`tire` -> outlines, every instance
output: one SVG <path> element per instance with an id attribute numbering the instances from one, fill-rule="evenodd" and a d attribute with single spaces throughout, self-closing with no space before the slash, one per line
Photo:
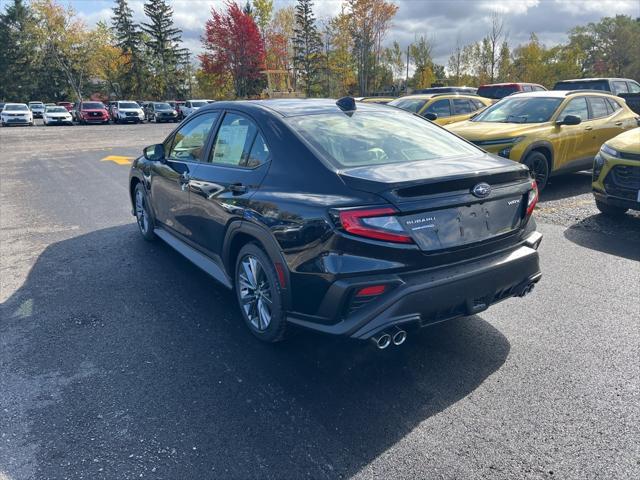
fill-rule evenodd
<path id="1" fill-rule="evenodd" d="M 146 192 L 142 184 L 138 183 L 135 188 L 134 193 L 134 208 L 137 224 L 141 234 L 146 241 L 153 241 L 156 237 L 154 231 L 154 220 L 149 210 Z"/>
<path id="2" fill-rule="evenodd" d="M 550 171 L 549 163 L 546 157 L 542 152 L 535 151 L 528 154 L 523 163 L 530 169 L 537 184 L 539 191 L 542 191 L 547 185 L 549 179 Z"/>
<path id="3" fill-rule="evenodd" d="M 255 244 L 249 243 L 242 248 L 237 256 L 235 269 L 234 284 L 239 307 L 245 323 L 253 335 L 262 341 L 269 343 L 274 343 L 284 339 L 286 327 L 286 317 L 283 307 L 282 293 L 275 268 L 271 260 L 265 252 Z"/>
<path id="4" fill-rule="evenodd" d="M 620 217 L 624 216 L 628 209 L 621 207 L 613 206 L 598 200 L 596 200 L 596 206 L 601 213 L 608 216 L 615 217 Z"/>

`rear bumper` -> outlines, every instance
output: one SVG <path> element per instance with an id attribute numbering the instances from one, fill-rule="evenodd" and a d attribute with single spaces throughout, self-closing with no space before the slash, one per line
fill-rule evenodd
<path id="1" fill-rule="evenodd" d="M 392 289 L 338 322 L 330 325 L 315 322 L 311 319 L 291 316 L 287 319 L 292 323 L 329 334 L 348 336 L 359 339 L 367 339 L 378 333 L 395 325 L 406 324 L 425 326 L 454 318 L 476 314 L 485 310 L 491 305 L 514 296 L 521 296 L 529 290 L 531 285 L 537 283 L 541 277 L 537 248 L 542 235 L 534 231 L 523 245 L 508 251 L 504 251 L 479 259 L 451 266 L 394 275 L 374 276 L 336 282 L 332 289 L 341 290 L 335 292 L 337 309 L 345 304 L 339 300 L 356 288 L 377 283 L 392 284 Z"/>

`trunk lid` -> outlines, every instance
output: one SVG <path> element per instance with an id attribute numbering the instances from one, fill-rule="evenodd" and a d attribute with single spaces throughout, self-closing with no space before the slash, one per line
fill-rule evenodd
<path id="1" fill-rule="evenodd" d="M 352 188 L 377 194 L 398 209 L 397 220 L 422 250 L 428 252 L 465 246 L 515 233 L 525 225 L 527 198 L 531 185 L 528 168 L 512 161 L 485 154 L 470 158 L 466 157 L 354 168 L 339 172 L 344 182 Z"/>

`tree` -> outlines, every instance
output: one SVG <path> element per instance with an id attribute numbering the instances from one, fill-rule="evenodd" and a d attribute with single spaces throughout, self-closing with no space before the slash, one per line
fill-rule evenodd
<path id="1" fill-rule="evenodd" d="M 60 70 L 64 75 L 70 88 L 78 101 L 82 101 L 85 87 L 90 80 L 93 73 L 93 59 L 99 39 L 86 29 L 85 24 L 75 16 L 75 11 L 70 7 L 66 8 L 59 5 L 52 0 L 32 0 L 31 4 L 38 28 L 35 33 L 35 38 L 43 55 L 52 60 L 52 67 Z"/>
<path id="2" fill-rule="evenodd" d="M 371 87 L 371 79 L 375 76 L 376 68 L 380 61 L 383 40 L 399 7 L 384 0 L 347 0 L 346 4 L 349 17 L 350 30 L 353 40 L 353 47 L 358 77 L 358 83 L 361 95 L 366 95 Z"/>
<path id="3" fill-rule="evenodd" d="M 121 52 L 121 60 L 118 67 L 119 73 L 119 77 L 117 82 L 119 86 L 119 94 L 128 96 L 132 95 L 139 99 L 142 95 L 145 75 L 144 70 L 144 59 L 142 35 L 139 26 L 133 20 L 133 12 L 126 0 L 116 0 L 116 4 L 113 8 L 112 23 L 112 29 L 114 34 L 113 43 Z"/>
<path id="4" fill-rule="evenodd" d="M 182 42 L 181 36 L 182 32 L 179 28 L 174 27 L 173 14 L 173 9 L 167 4 L 166 0 L 148 0 L 144 5 L 144 11 L 151 23 L 142 23 L 142 29 L 147 35 L 146 45 L 150 52 L 155 63 L 156 77 L 158 84 L 158 90 L 155 94 L 165 98 L 175 96 L 179 88 L 180 77 L 179 72 L 179 66 L 183 63 L 188 51 L 180 46 Z"/>
<path id="5" fill-rule="evenodd" d="M 602 18 L 599 22 L 577 27 L 569 32 L 569 47 L 577 51 L 582 52 L 579 59 L 582 75 L 609 76 L 640 78 L 640 51 L 637 47 L 640 43 L 640 20 L 622 15 Z"/>
<path id="6" fill-rule="evenodd" d="M 293 44 L 294 48 L 294 66 L 307 96 L 311 96 L 312 90 L 319 82 L 318 75 L 322 67 L 322 41 L 315 25 L 316 20 L 312 10 L 313 4 L 313 0 L 298 0 L 295 9 L 295 23 Z"/>
<path id="7" fill-rule="evenodd" d="M 393 74 L 394 84 L 399 85 L 404 73 L 405 69 L 405 64 L 403 58 L 403 52 L 398 42 L 394 41 L 391 48 L 386 48 L 384 54 L 385 63 L 389 66 Z"/>
<path id="8" fill-rule="evenodd" d="M 273 11 L 273 0 L 253 0 L 254 19 L 257 25 L 264 40 L 266 35 L 267 28 L 271 22 L 271 18 Z"/>
<path id="9" fill-rule="evenodd" d="M 202 40 L 204 53 L 200 55 L 203 70 L 207 73 L 220 85 L 224 85 L 231 79 L 235 93 L 239 97 L 245 97 L 258 92 L 265 59 L 264 45 L 257 26 L 253 18 L 242 11 L 236 3 L 228 3 L 226 12 L 218 11 L 212 8 L 212 18 L 207 21 L 205 28 L 205 35 Z"/>
<path id="10" fill-rule="evenodd" d="M 327 41 L 330 47 L 328 53 L 328 66 L 330 82 L 328 95 L 332 97 L 341 97 L 351 92 L 355 89 L 357 80 L 355 75 L 356 65 L 353 53 L 353 38 L 350 31 L 350 17 L 343 11 L 329 21 L 327 35 Z"/>
<path id="11" fill-rule="evenodd" d="M 37 50 L 37 45 L 34 38 L 34 31 L 36 27 L 32 9 L 21 0 L 14 0 L 12 5 L 7 5 L 4 13 L 0 14 L 0 100 L 22 101 L 26 98 L 30 98 L 36 87 Z"/>
<path id="12" fill-rule="evenodd" d="M 498 64 L 497 75 L 497 80 L 501 82 L 506 82 L 510 80 L 511 76 L 511 56 L 509 47 L 507 42 L 503 41 L 500 51 Z"/>
<path id="13" fill-rule="evenodd" d="M 436 77 L 434 71 L 434 66 L 432 58 L 433 45 L 431 41 L 427 40 L 424 36 L 419 36 L 410 47 L 410 55 L 414 62 L 415 66 L 415 72 L 413 76 L 413 87 L 417 89 L 430 87 Z"/>
<path id="14" fill-rule="evenodd" d="M 502 44 L 506 44 L 504 28 L 504 21 L 498 12 L 493 12 L 491 16 L 491 28 L 489 33 L 483 42 L 483 47 L 485 50 L 483 57 L 487 60 L 487 71 L 490 81 L 493 82 L 496 80 L 498 73 L 498 67 L 500 60 L 500 54 L 499 49 Z"/>

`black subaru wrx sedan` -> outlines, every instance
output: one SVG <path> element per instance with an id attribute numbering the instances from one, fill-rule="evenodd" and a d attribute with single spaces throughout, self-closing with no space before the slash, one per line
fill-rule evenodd
<path id="1" fill-rule="evenodd" d="M 381 348 L 404 342 L 409 327 L 425 326 L 452 318 L 475 314 L 500 300 L 529 293 L 541 276 L 537 249 L 542 237 L 531 216 L 539 194 L 526 166 L 488 154 L 473 145 L 418 116 L 384 105 L 356 103 L 348 97 L 336 101 L 318 99 L 215 102 L 189 117 L 161 144 L 150 146 L 133 163 L 130 174 L 130 197 L 142 236 L 149 241 L 159 237 L 228 288 L 234 288 L 243 317 L 250 331 L 261 340 L 272 342 L 283 339 L 289 323 L 332 334 L 372 340 Z"/>

